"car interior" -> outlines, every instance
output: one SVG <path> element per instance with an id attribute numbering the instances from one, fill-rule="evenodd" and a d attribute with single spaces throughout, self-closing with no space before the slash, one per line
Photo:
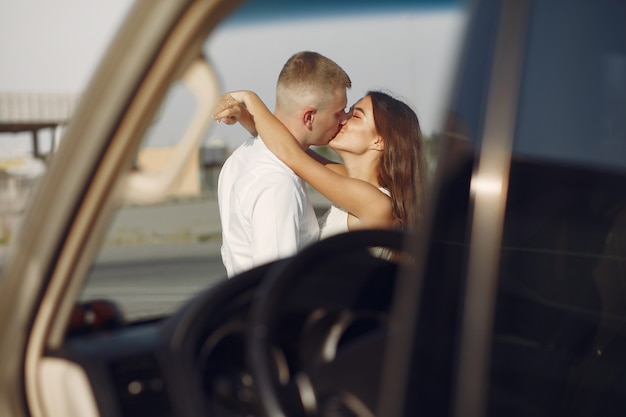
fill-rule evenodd
<path id="1" fill-rule="evenodd" d="M 26 213 L 23 232 L 3 273 L 0 309 L 0 317 L 15 317 L 10 323 L 1 322 L 0 333 L 19 335 L 0 344 L 0 352 L 20 359 L 0 366 L 2 381 L 22 381 L 3 390 L 2 403 L 15 416 L 330 416 L 618 416 L 626 410 L 624 367 L 626 363 L 626 193 L 626 4 L 619 0 L 546 2 L 489 0 L 473 2 L 446 119 L 439 140 L 439 153 L 424 230 L 365 230 L 346 233 L 320 241 L 293 256 L 266 264 L 203 288 L 189 287 L 171 315 L 128 319 L 119 303 L 83 292 L 116 210 L 124 203 L 156 202 L 166 197 L 209 126 L 212 105 L 220 94 L 219 82 L 209 58 L 202 55 L 202 42 L 241 1 L 191 1 L 137 2 L 103 60 L 32 203 L 49 211 L 45 222 L 37 210 Z M 172 84 L 184 87 L 197 103 L 171 161 L 157 174 L 136 169 L 135 157 Z M 386 248 L 400 255 L 389 259 L 378 257 L 373 248 Z"/>

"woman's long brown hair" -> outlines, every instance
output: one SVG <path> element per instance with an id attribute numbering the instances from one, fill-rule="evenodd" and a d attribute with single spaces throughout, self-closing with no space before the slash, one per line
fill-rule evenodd
<path id="1" fill-rule="evenodd" d="M 390 193 L 396 226 L 404 230 L 413 230 L 419 227 L 423 216 L 425 200 L 426 176 L 427 172 L 425 158 L 423 152 L 422 135 L 417 115 L 408 105 L 384 92 L 378 91 L 370 91 L 366 94 L 372 98 L 374 119 L 376 129 L 383 139 L 385 144 L 384 151 L 381 156 L 379 179 L 380 185 L 386 188 Z"/>

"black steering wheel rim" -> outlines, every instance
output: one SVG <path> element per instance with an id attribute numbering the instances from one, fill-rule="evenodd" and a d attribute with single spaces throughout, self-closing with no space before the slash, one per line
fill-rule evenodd
<path id="1" fill-rule="evenodd" d="M 271 355 L 271 323 L 275 322 L 281 300 L 287 293 L 294 278 L 298 277 L 298 273 L 339 255 L 357 251 L 366 251 L 374 247 L 390 249 L 397 251 L 401 250 L 407 236 L 401 231 L 385 229 L 355 231 L 332 236 L 308 247 L 296 255 L 276 264 L 268 273 L 258 291 L 252 306 L 250 320 L 250 331 L 248 337 L 248 351 L 250 366 L 263 410 L 268 417 L 288 417 L 277 393 L 277 385 L 270 359 Z"/>

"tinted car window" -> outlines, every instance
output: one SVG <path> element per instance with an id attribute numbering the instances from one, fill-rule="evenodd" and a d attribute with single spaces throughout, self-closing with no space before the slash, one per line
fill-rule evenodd
<path id="1" fill-rule="evenodd" d="M 626 168 L 626 161 L 623 156 L 626 152 L 626 32 L 624 24 L 626 17 L 626 9 L 622 1 L 603 0 L 599 2 L 570 1 L 534 2 L 531 11 L 524 71 L 517 123 L 518 129 L 515 139 L 515 151 L 521 154 L 562 160 L 567 162 Z"/>
<path id="2" fill-rule="evenodd" d="M 605 1 L 600 3 L 578 2 L 533 2 L 530 12 L 513 147 L 515 155 L 511 166 L 500 262 L 500 272 L 492 350 L 488 408 L 490 415 L 613 415 L 624 408 L 623 384 L 613 369 L 618 369 L 626 357 L 620 346 L 624 339 L 625 308 L 623 284 L 625 259 L 623 250 L 626 178 L 623 173 L 626 138 L 624 127 L 626 32 L 623 25 L 626 9 L 623 2 Z"/>
<path id="3" fill-rule="evenodd" d="M 624 2 L 606 1 L 596 3 L 578 2 L 535 2 L 531 9 L 514 144 L 515 157 L 511 169 L 502 245 L 499 283 L 491 361 L 489 415 L 619 415 L 624 408 L 624 382 L 616 370 L 622 369 L 626 355 L 623 350 L 626 306 L 624 289 L 626 196 L 624 192 L 626 184 L 624 152 L 626 148 L 625 116 L 626 34 L 623 23 L 626 14 Z"/>
<path id="4" fill-rule="evenodd" d="M 518 2 L 529 5 L 521 33 L 519 77 L 499 88 L 519 91 L 511 103 L 497 101 L 499 96 L 492 91 L 495 69 L 507 56 L 497 56 L 498 44 L 505 55 L 517 47 L 500 25 L 506 1 L 478 1 L 469 29 L 448 121 L 449 145 L 442 159 L 432 225 L 422 282 L 412 286 L 420 293 L 409 375 L 395 390 L 405 390 L 403 416 L 426 414 L 477 416 L 596 416 L 621 415 L 626 407 L 624 368 L 626 361 L 626 176 L 625 91 L 626 75 L 626 4 L 618 1 L 588 1 Z M 477 303 L 494 304 L 492 319 L 465 327 L 470 280 L 470 255 L 489 239 L 472 221 L 484 207 L 477 206 L 472 184 L 487 147 L 482 147 L 488 123 L 501 122 L 487 117 L 489 107 L 510 111 L 514 119 L 510 133 L 500 128 L 497 143 L 511 142 L 510 164 L 502 179 L 506 197 L 500 239 L 489 261 L 496 266 L 495 287 L 482 293 Z M 470 398 L 478 408 L 464 411 L 459 392 L 484 385 L 482 375 L 473 374 L 463 381 L 459 376 L 459 364 L 468 356 L 488 359 L 483 398 Z M 489 342 L 483 352 L 469 352 L 461 333 L 481 334 L 488 327 Z"/>
<path id="5" fill-rule="evenodd" d="M 516 161 L 512 167 L 502 247 L 499 285 L 493 343 L 491 385 L 491 404 L 494 416 L 509 411 L 518 415 L 576 415 L 582 405 L 592 407 L 595 415 L 609 415 L 604 412 L 597 414 L 598 408 L 608 406 L 604 400 L 622 398 L 623 385 L 614 379 L 612 368 L 626 358 L 624 352 L 616 346 L 623 342 L 623 327 L 626 322 L 623 282 L 624 253 L 623 248 L 626 198 L 623 193 L 626 177 L 614 173 L 522 161 Z M 626 404 L 620 399 L 621 410 Z"/>

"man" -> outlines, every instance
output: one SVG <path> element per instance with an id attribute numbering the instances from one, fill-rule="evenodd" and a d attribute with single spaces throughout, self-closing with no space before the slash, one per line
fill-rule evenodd
<path id="1" fill-rule="evenodd" d="M 315 213 L 302 180 L 267 149 L 260 138 L 252 137 L 235 150 L 222 167 L 218 182 L 218 201 L 222 226 L 222 259 L 229 277 L 258 265 L 293 254 L 319 238 L 319 229 Z M 312 145 L 326 145 L 337 132 L 346 117 L 347 89 L 351 87 L 351 80 L 344 70 L 331 60 L 315 52 L 304 51 L 294 54 L 285 64 L 277 80 L 275 115 L 289 130 L 305 150 Z M 245 120 L 238 120 L 245 126 Z"/>

